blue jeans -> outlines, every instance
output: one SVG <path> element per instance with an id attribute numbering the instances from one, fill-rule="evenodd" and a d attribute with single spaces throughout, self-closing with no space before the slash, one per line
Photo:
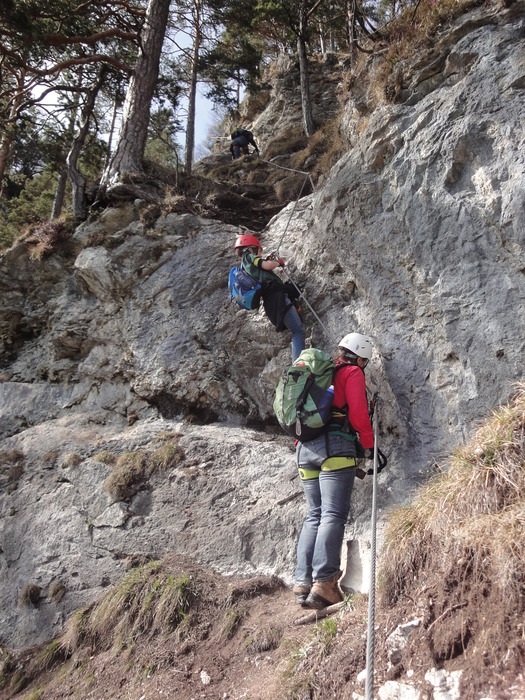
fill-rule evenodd
<path id="1" fill-rule="evenodd" d="M 288 330 L 292 332 L 292 362 L 295 361 L 305 347 L 305 331 L 299 314 L 296 308 L 293 305 L 287 312 L 284 317 L 284 324 Z"/>
<path id="2" fill-rule="evenodd" d="M 297 566 L 295 574 L 295 584 L 311 585 L 313 581 L 321 581 L 330 579 L 340 571 L 340 558 L 345 526 L 350 508 L 350 502 L 355 476 L 355 469 L 350 467 L 333 471 L 322 471 L 321 466 L 326 456 L 325 438 L 324 436 L 298 446 L 296 458 L 300 468 L 319 469 L 319 477 L 302 481 L 308 510 L 299 538 L 297 550 Z"/>

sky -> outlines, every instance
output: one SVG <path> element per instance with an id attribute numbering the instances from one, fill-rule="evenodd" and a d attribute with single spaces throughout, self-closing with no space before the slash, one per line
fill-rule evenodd
<path id="1" fill-rule="evenodd" d="M 195 133 L 194 143 L 196 148 L 202 144 L 208 143 L 207 134 L 211 124 L 211 117 L 214 105 L 197 89 L 196 106 Z M 184 148 L 186 135 L 184 130 L 177 135 L 177 142 Z"/>

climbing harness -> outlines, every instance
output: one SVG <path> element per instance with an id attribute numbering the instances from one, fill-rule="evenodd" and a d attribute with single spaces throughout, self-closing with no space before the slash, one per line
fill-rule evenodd
<path id="1" fill-rule="evenodd" d="M 375 614 L 375 593 L 376 561 L 376 498 L 378 466 L 377 427 L 378 422 L 377 413 L 378 398 L 376 395 L 375 402 L 374 419 L 373 423 L 374 439 L 374 459 L 373 478 L 372 501 L 371 542 L 370 580 L 369 589 L 368 612 L 368 623 L 366 657 L 366 673 L 365 700 L 373 700 L 374 660 L 374 636 Z"/>

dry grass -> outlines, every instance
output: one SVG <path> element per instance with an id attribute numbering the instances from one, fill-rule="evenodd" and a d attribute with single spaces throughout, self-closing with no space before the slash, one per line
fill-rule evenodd
<path id="1" fill-rule="evenodd" d="M 174 434 L 161 444 L 152 452 L 140 450 L 133 452 L 127 452 L 115 459 L 114 453 L 102 452 L 97 454 L 94 458 L 112 466 L 113 470 L 103 483 L 103 490 L 116 500 L 122 500 L 129 499 L 141 489 L 155 472 L 169 470 L 184 461 L 185 455 L 183 450 L 178 443 L 180 435 Z"/>
<path id="2" fill-rule="evenodd" d="M 11 465 L 19 463 L 24 461 L 25 457 L 24 453 L 22 451 L 15 449 L 8 450 L 0 450 L 0 466 Z"/>
<path id="3" fill-rule="evenodd" d="M 521 552 L 524 544 L 516 535 L 516 528 L 508 526 L 512 523 L 523 524 L 523 511 L 525 507 L 525 460 L 524 456 L 525 406 L 525 384 L 519 384 L 514 400 L 493 414 L 492 418 L 480 427 L 468 445 L 460 449 L 452 456 L 448 469 L 434 478 L 425 486 L 412 504 L 396 511 L 390 519 L 385 550 L 384 591 L 387 601 L 394 602 L 402 594 L 413 573 L 429 559 L 433 544 L 440 543 L 440 551 L 445 544 L 454 551 L 454 543 L 461 548 L 467 539 L 473 547 L 488 548 L 499 556 L 506 550 L 509 561 L 506 570 L 514 569 L 516 554 Z M 491 536 L 496 525 L 502 536 L 498 538 Z"/>
<path id="4" fill-rule="evenodd" d="M 239 609 L 231 608 L 224 613 L 224 622 L 221 631 L 221 637 L 227 640 L 232 638 L 246 616 L 246 608 Z"/>
<path id="5" fill-rule="evenodd" d="M 147 453 L 143 451 L 138 451 L 133 453 L 127 452 L 119 457 L 112 472 L 103 483 L 103 488 L 109 495 L 118 500 L 124 500 L 133 496 L 141 487 L 148 478 L 147 459 Z"/>
<path id="6" fill-rule="evenodd" d="M 152 561 L 131 570 L 121 583 L 111 589 L 98 601 L 72 615 L 60 635 L 42 646 L 18 653 L 0 649 L 0 697 L 13 697 L 35 679 L 58 664 L 68 662 L 68 673 L 79 668 L 97 653 L 103 651 L 118 655 L 125 651 L 127 656 L 132 655 L 138 642 L 143 640 L 146 645 L 156 636 L 165 635 L 164 639 L 184 639 L 190 627 L 188 614 L 196 598 L 196 587 L 192 574 L 176 573 L 171 566 L 158 561 Z M 40 687 L 34 687 L 33 693 L 40 693 Z M 25 592 L 28 597 L 32 594 L 26 586 Z M 64 676 L 66 667 L 58 675 Z"/>
<path id="7" fill-rule="evenodd" d="M 300 174 L 292 174 L 281 179 L 275 184 L 274 188 L 278 201 L 282 203 L 286 203 L 296 199 L 301 195 L 299 194 L 305 195 L 312 191 L 308 181 L 305 187 L 305 176 Z"/>
<path id="8" fill-rule="evenodd" d="M 36 607 L 40 604 L 41 596 L 41 588 L 36 584 L 26 584 L 22 589 L 18 597 L 18 605 L 26 607 Z"/>
<path id="9" fill-rule="evenodd" d="M 117 652 L 126 649 L 131 649 L 139 637 L 149 639 L 158 634 L 164 633 L 169 634 L 183 625 L 195 596 L 195 590 L 191 576 L 183 573 L 177 576 L 164 569 L 160 561 L 152 561 L 131 571 L 121 583 L 110 590 L 105 596 L 92 606 L 73 615 L 61 636 L 60 646 L 68 657 L 80 647 L 87 647 L 93 651 L 113 649 Z"/>
<path id="10" fill-rule="evenodd" d="M 74 452 L 66 455 L 62 463 L 62 468 L 72 468 L 78 466 L 84 460 L 78 453 Z"/>
<path id="11" fill-rule="evenodd" d="M 388 43 L 388 49 L 386 57 L 393 63 L 413 55 L 415 51 L 435 41 L 436 31 L 444 24 L 452 21 L 476 6 L 484 4 L 485 0 L 422 0 L 414 7 L 408 7 L 395 19 L 388 24 L 382 31 L 383 37 Z"/>
<path id="12" fill-rule="evenodd" d="M 339 116 L 326 122 L 319 127 L 315 133 L 309 140 L 307 146 L 302 150 L 294 154 L 291 161 L 292 167 L 302 170 L 308 170 L 313 178 L 316 179 L 322 174 L 328 172 L 342 154 L 343 146 L 339 130 L 340 122 Z"/>
<path id="13" fill-rule="evenodd" d="M 66 587 L 62 582 L 56 581 L 50 586 L 49 591 L 49 598 L 57 605 L 64 597 L 67 591 Z"/>
<path id="14" fill-rule="evenodd" d="M 287 129 L 279 133 L 264 146 L 264 156 L 266 160 L 270 160 L 275 157 L 281 155 L 294 153 L 302 150 L 308 146 L 308 139 L 299 125 L 293 132 Z"/>
<path id="15" fill-rule="evenodd" d="M 30 258 L 39 260 L 67 246 L 71 241 L 73 229 L 73 222 L 64 220 L 57 221 L 49 221 L 38 224 L 31 229 L 27 238 L 27 244 L 30 251 Z"/>
<path id="16" fill-rule="evenodd" d="M 92 457 L 96 461 L 101 462 L 107 465 L 115 465 L 118 459 L 118 455 L 110 451 L 104 450 L 96 454 Z"/>
<path id="17" fill-rule="evenodd" d="M 434 590 L 441 599 L 442 613 L 462 608 L 468 620 L 468 635 L 477 634 L 476 647 L 487 663 L 509 646 L 512 632 L 525 609 L 523 586 L 525 579 L 525 384 L 520 384 L 512 401 L 498 410 L 481 426 L 468 444 L 454 453 L 446 471 L 430 480 L 411 504 L 397 510 L 391 517 L 382 554 L 381 587 L 382 604 L 392 606 L 412 597 L 416 590 Z M 476 611 L 481 615 L 487 606 L 492 610 L 491 625 L 476 619 Z M 439 609 L 435 609 L 429 614 L 435 617 Z"/>
<path id="18" fill-rule="evenodd" d="M 167 443 L 157 448 L 149 458 L 150 471 L 165 471 L 176 466 L 183 461 L 185 455 L 183 449 L 178 444 L 171 442 L 167 442 Z"/>

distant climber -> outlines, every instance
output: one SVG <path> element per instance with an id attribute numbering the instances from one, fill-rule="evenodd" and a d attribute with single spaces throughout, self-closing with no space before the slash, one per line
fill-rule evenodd
<path id="1" fill-rule="evenodd" d="M 334 384 L 334 396 L 331 419 L 322 435 L 304 443 L 297 442 L 296 459 L 307 505 L 307 513 L 300 535 L 297 548 L 297 563 L 293 592 L 297 601 L 304 607 L 320 609 L 344 600 L 339 584 L 342 573 L 340 569 L 340 555 L 356 471 L 357 438 L 366 458 L 373 459 L 374 436 L 368 410 L 364 370 L 372 355 L 372 344 L 368 338 L 358 333 L 351 333 L 341 338 L 334 357 L 336 365 Z"/>
<path id="2" fill-rule="evenodd" d="M 232 159 L 236 159 L 243 155 L 249 155 L 249 145 L 253 146 L 255 154 L 259 155 L 259 150 L 254 140 L 253 133 L 243 128 L 239 127 L 232 132 L 231 139 L 230 151 L 232 154 Z"/>
<path id="3" fill-rule="evenodd" d="M 292 333 L 292 360 L 296 359 L 305 347 L 305 331 L 296 304 L 300 293 L 292 283 L 286 283 L 273 271 L 278 267 L 284 267 L 285 263 L 282 259 L 272 255 L 264 259 L 262 257 L 262 247 L 258 238 L 252 234 L 241 234 L 235 241 L 234 249 L 241 262 L 242 269 L 255 280 L 259 280 L 262 270 L 262 286 L 261 295 L 265 312 L 271 322 L 279 333 L 286 328 Z"/>

